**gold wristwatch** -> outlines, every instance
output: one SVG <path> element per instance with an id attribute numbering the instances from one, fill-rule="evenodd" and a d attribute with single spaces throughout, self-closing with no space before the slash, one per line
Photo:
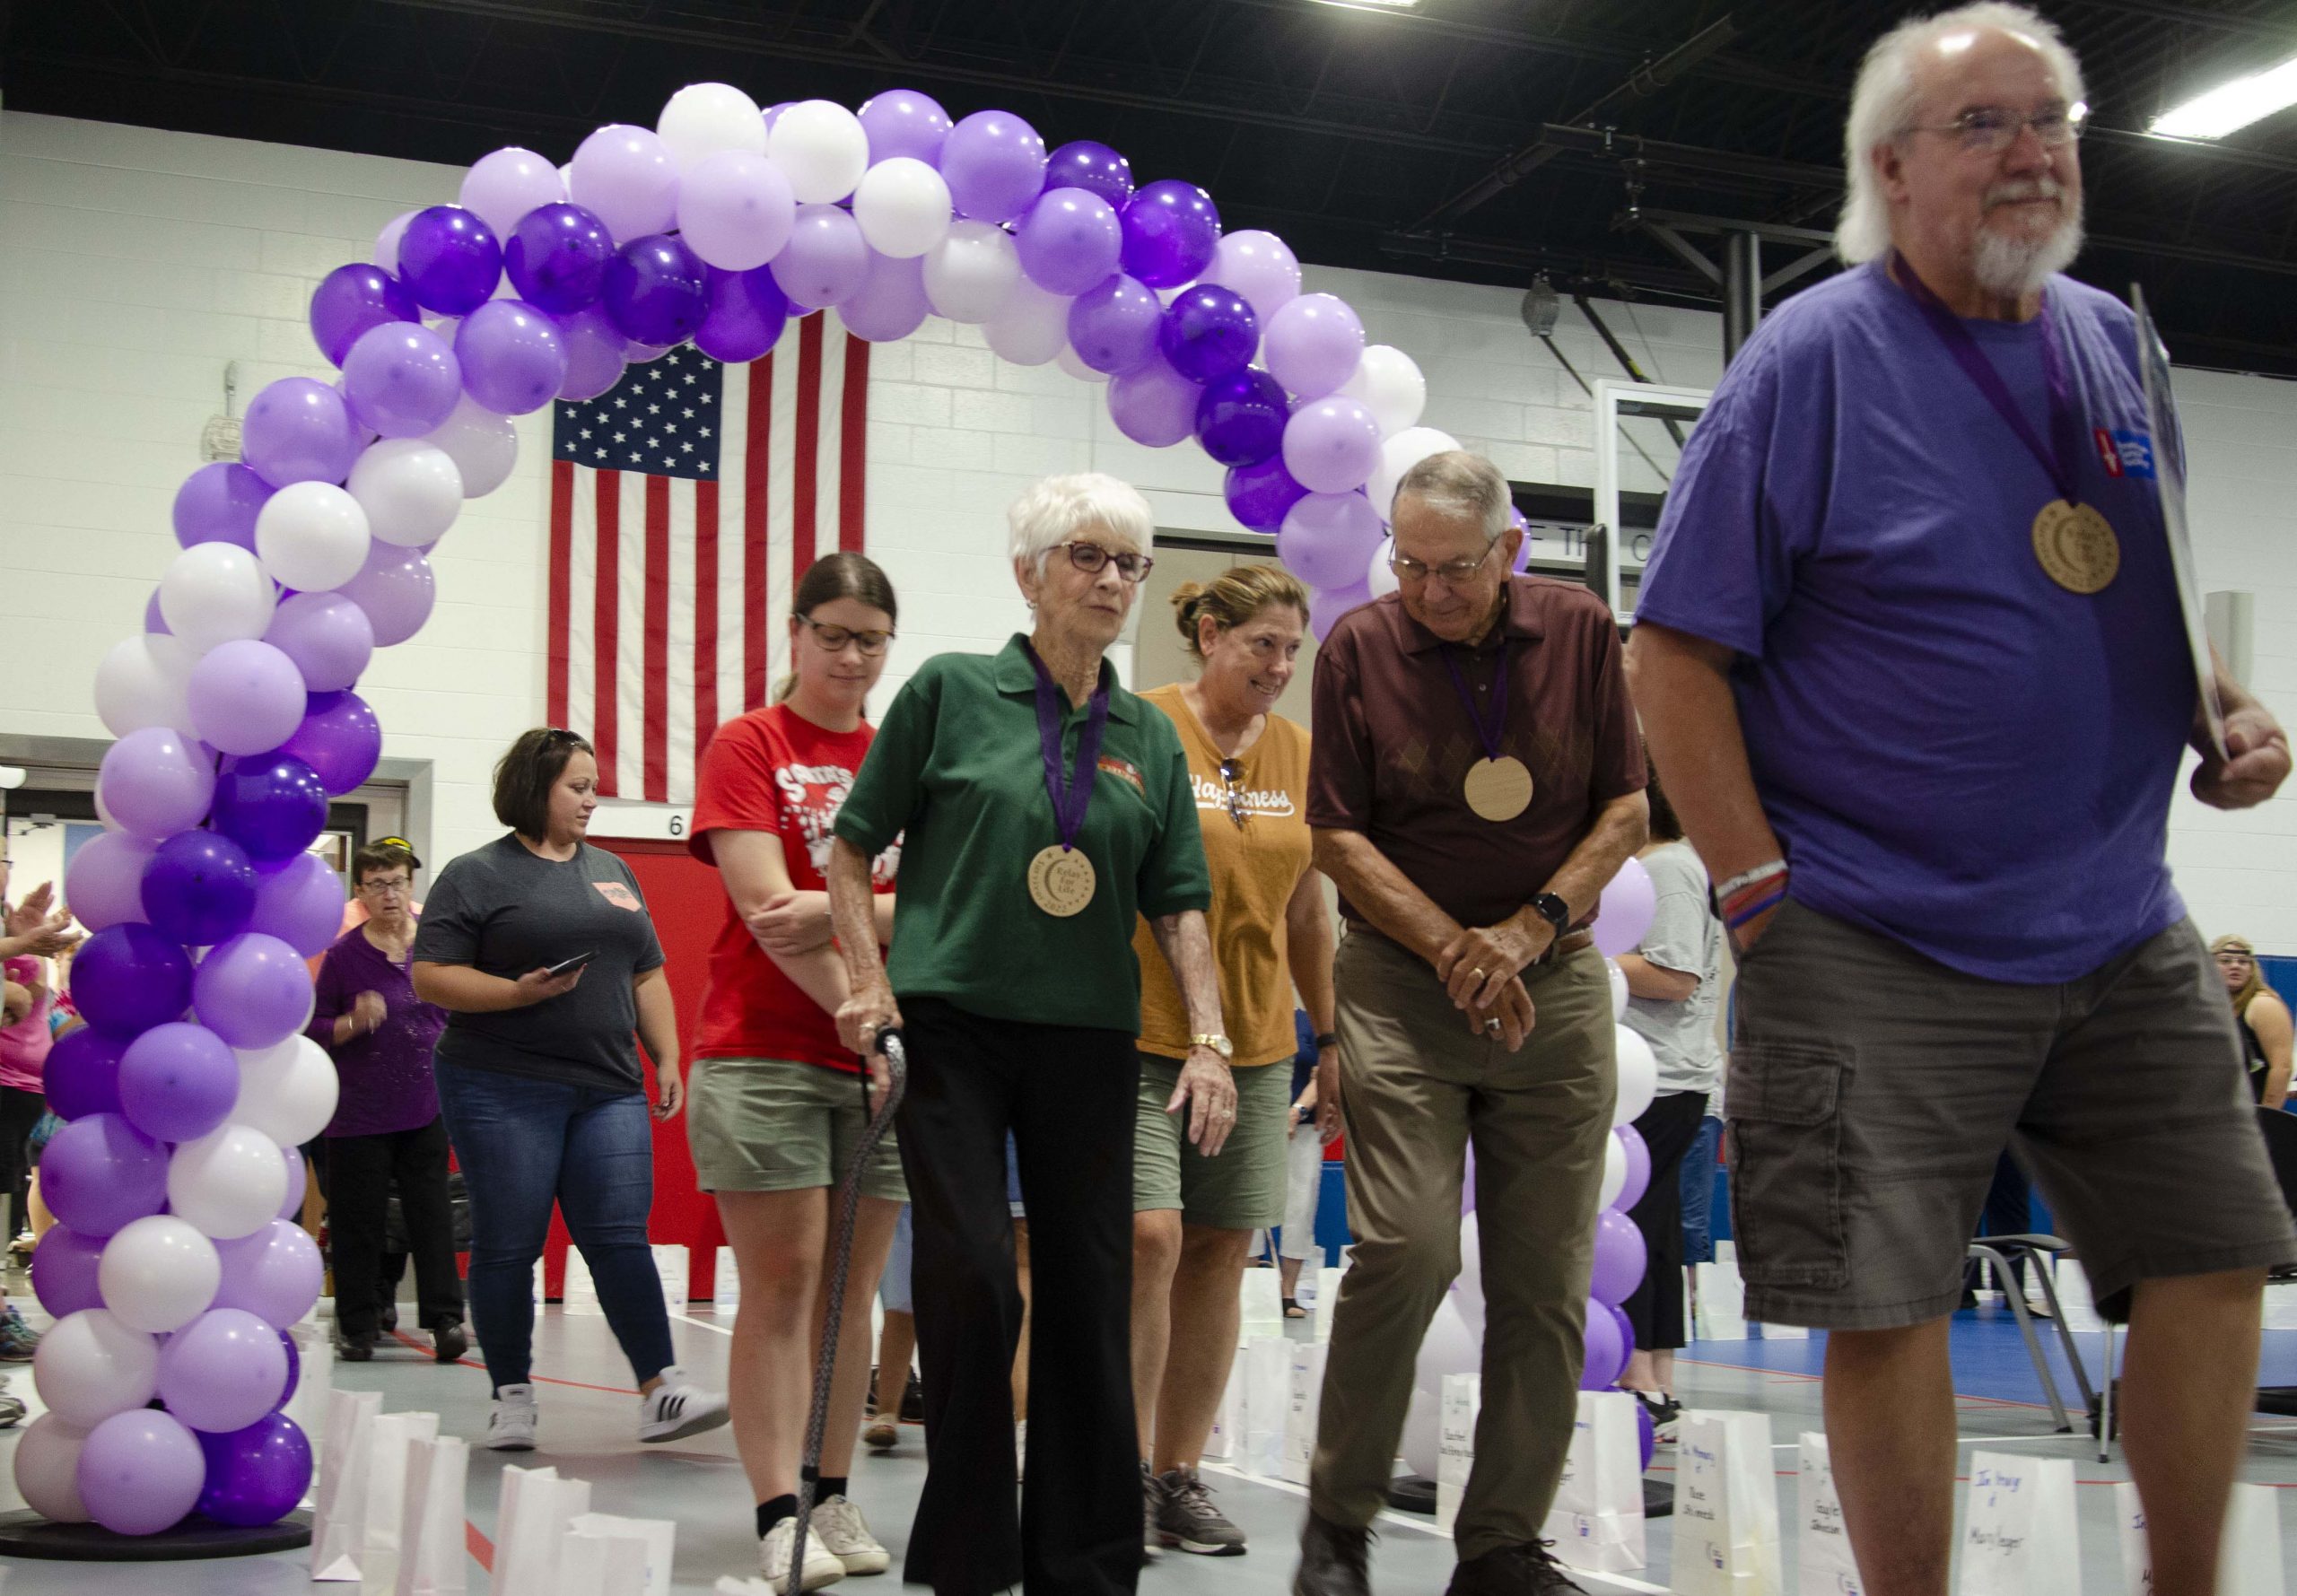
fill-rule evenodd
<path id="1" fill-rule="evenodd" d="M 1216 1051 L 1225 1060 L 1232 1060 L 1234 1052 L 1233 1043 L 1227 1035 L 1219 1033 L 1196 1033 L 1190 1038 L 1191 1047 L 1209 1048 Z"/>

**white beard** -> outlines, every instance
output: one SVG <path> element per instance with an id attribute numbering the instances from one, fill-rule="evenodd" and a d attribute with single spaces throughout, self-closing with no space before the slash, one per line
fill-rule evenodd
<path id="1" fill-rule="evenodd" d="M 1974 239 L 1971 269 L 1980 286 L 1990 293 L 2010 299 L 2022 299 L 2039 292 L 2049 276 L 2066 268 L 2079 254 L 2084 240 L 2082 216 L 2078 211 L 2063 220 L 2054 231 L 2040 240 L 2013 239 L 1981 226 Z"/>

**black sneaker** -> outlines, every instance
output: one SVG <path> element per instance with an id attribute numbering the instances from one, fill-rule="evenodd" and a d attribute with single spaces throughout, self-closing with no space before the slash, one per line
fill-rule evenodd
<path id="1" fill-rule="evenodd" d="M 1674 1444 L 1683 1408 L 1675 1399 L 1663 1394 L 1631 1390 L 1628 1392 L 1634 1397 L 1651 1420 L 1655 1443 Z"/>
<path id="2" fill-rule="evenodd" d="M 1301 1559 L 1292 1584 L 1292 1596 L 1370 1596 L 1368 1579 L 1368 1548 L 1373 1534 L 1367 1529 L 1349 1529 L 1330 1522 L 1311 1510 L 1304 1523 L 1301 1539 Z"/>
<path id="3" fill-rule="evenodd" d="M 336 1355 L 339 1360 L 349 1362 L 364 1362 L 371 1360 L 378 1339 L 372 1336 L 342 1337 L 336 1342 Z"/>
<path id="4" fill-rule="evenodd" d="M 1571 1580 L 1561 1565 L 1546 1550 L 1553 1542 L 1539 1541 L 1501 1548 L 1457 1565 L 1446 1596 L 1554 1596 L 1566 1592 L 1586 1596 L 1585 1590 Z"/>
<path id="5" fill-rule="evenodd" d="M 900 1408 L 899 1417 L 903 1422 L 922 1424 L 925 1418 L 921 1381 L 917 1372 L 913 1369 L 907 1378 Z"/>
<path id="6" fill-rule="evenodd" d="M 463 1357 L 468 1349 L 469 1342 L 463 1322 L 449 1320 L 433 1328 L 434 1349 L 434 1362 L 444 1365 L 454 1364 Z"/>

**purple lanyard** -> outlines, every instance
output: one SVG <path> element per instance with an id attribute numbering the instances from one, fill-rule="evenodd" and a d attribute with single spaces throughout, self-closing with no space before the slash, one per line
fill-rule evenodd
<path id="1" fill-rule="evenodd" d="M 2060 497 L 2069 505 L 2079 504 L 2076 466 L 2082 449 L 2082 423 L 2074 410 L 2066 371 L 2056 341 L 2050 297 L 2045 286 L 2039 312 L 2044 370 L 2049 405 L 2050 443 L 2047 449 L 2018 406 L 1997 371 L 1962 321 L 1932 291 L 1901 254 L 1893 256 L 1908 291 L 1954 360 L 2052 479 Z"/>
<path id="2" fill-rule="evenodd" d="M 1509 641 L 1504 633 L 1497 657 L 1497 675 L 1492 694 L 1492 716 L 1489 726 L 1454 659 L 1452 647 L 1444 644 L 1440 650 L 1456 691 L 1473 724 L 1489 761 L 1500 759 L 1500 737 L 1505 727 L 1508 698 L 1507 658 Z"/>
<path id="3" fill-rule="evenodd" d="M 1035 706 L 1046 789 L 1052 805 L 1060 843 L 1064 850 L 1072 849 L 1086 816 L 1097 772 L 1097 762 L 1110 707 L 1110 688 L 1104 680 L 1090 698 L 1087 722 L 1080 735 L 1074 769 L 1064 777 L 1061 758 L 1063 720 L 1060 691 L 1035 650 L 1025 640 L 1023 645 L 1035 673 Z"/>

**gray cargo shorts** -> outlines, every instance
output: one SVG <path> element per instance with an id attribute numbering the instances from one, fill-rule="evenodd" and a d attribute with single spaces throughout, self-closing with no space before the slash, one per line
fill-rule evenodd
<path id="1" fill-rule="evenodd" d="M 2007 1142 L 2032 1173 L 2109 1318 L 2127 1316 L 2127 1290 L 2142 1278 L 2264 1268 L 2297 1260 L 2297 1235 L 2258 1131 L 2226 993 L 2190 920 L 2173 926 L 2085 977 L 2058 985 L 2017 986 L 1953 971 L 1897 942 L 1789 901 L 1740 965 L 1727 1096 L 1733 1218 L 1750 1320 L 1829 1329 L 1891 1329 L 1917 1324 L 1954 1311 L 1962 1289 L 1963 1262 L 1999 1153 Z"/>

